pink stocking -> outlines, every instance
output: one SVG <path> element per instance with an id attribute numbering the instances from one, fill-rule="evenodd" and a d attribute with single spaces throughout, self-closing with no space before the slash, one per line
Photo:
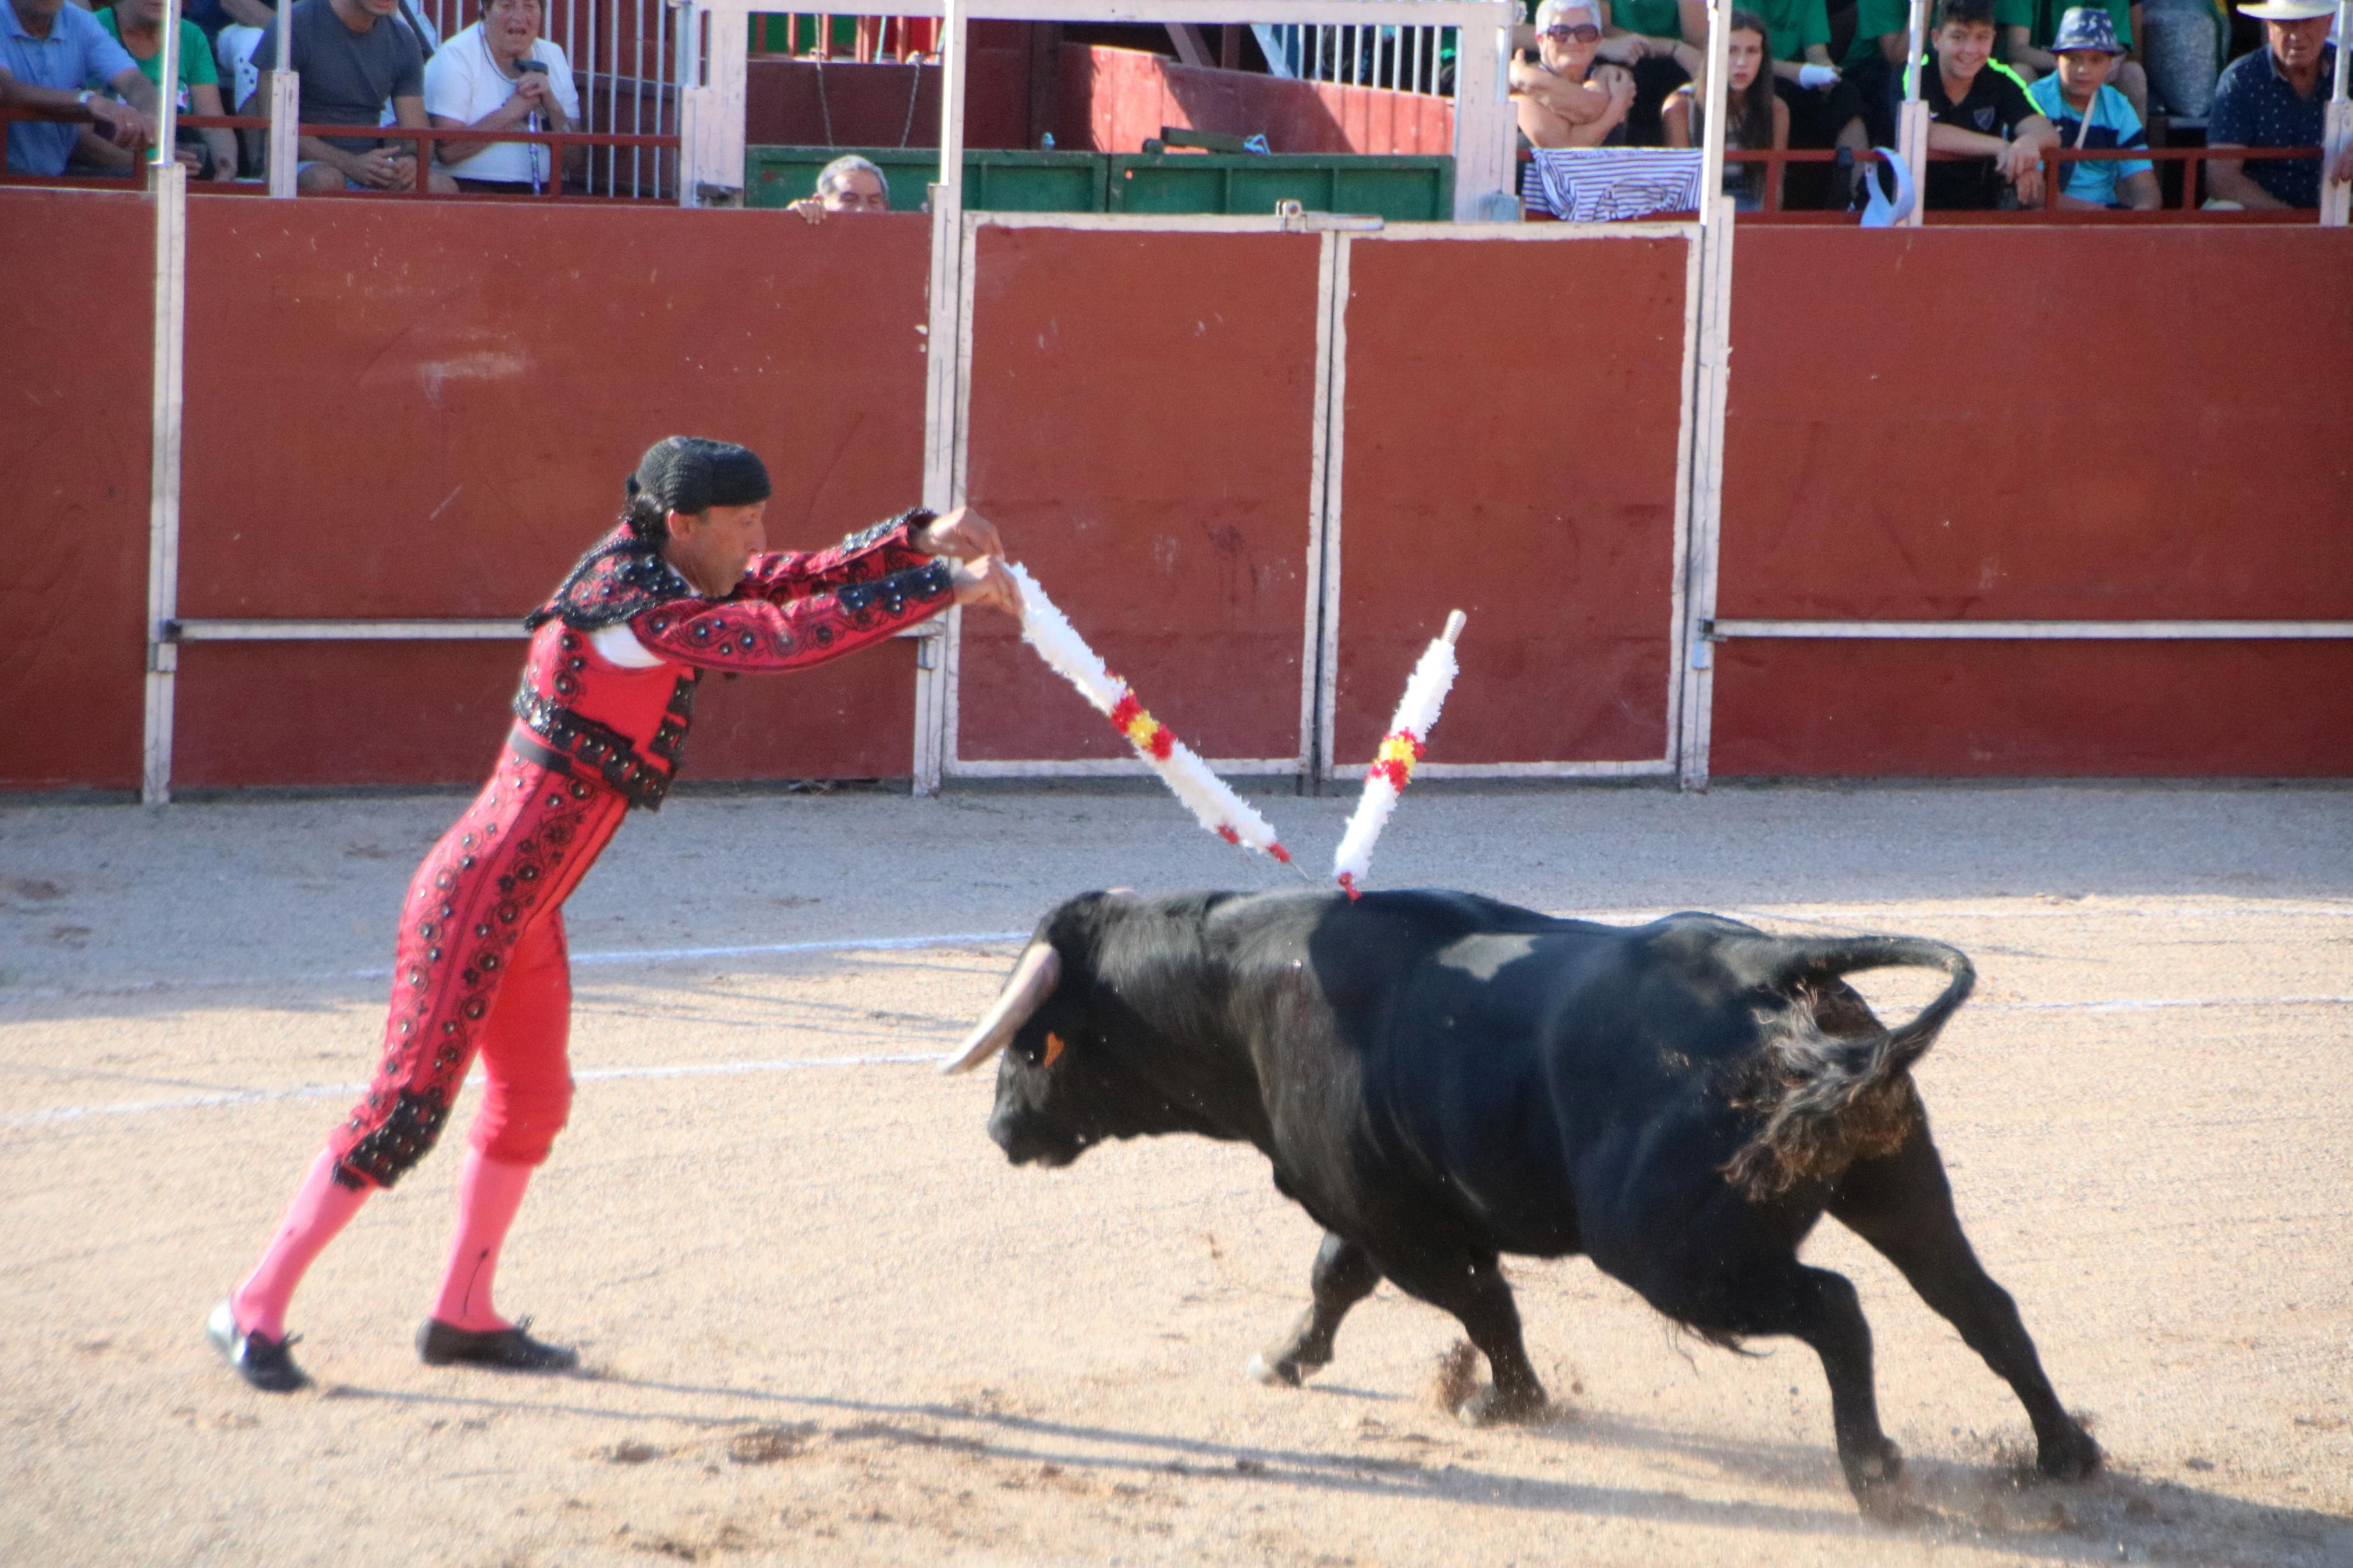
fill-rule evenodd
<path id="1" fill-rule="evenodd" d="M 533 1166 L 495 1161 L 470 1144 L 459 1184 L 459 1216 L 448 1271 L 431 1317 L 450 1326 L 472 1331 L 496 1331 L 512 1326 L 496 1313 L 491 1300 L 494 1278 L 502 1242 L 518 1211 L 533 1173 Z"/>
<path id="2" fill-rule="evenodd" d="M 314 1160 L 284 1217 L 277 1234 L 256 1269 L 232 1297 L 234 1314 L 240 1329 L 275 1340 L 283 1338 L 285 1315 L 291 1298 L 310 1265 L 358 1211 L 373 1189 L 348 1187 L 335 1179 L 336 1159 L 332 1150 L 325 1150 Z"/>

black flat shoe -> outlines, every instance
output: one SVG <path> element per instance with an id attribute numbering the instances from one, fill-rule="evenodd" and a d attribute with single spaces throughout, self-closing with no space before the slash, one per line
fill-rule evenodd
<path id="1" fill-rule="evenodd" d="M 471 1363 L 520 1372 L 548 1372 L 576 1368 L 579 1357 L 575 1350 L 537 1341 L 526 1332 L 531 1320 L 525 1317 L 508 1329 L 479 1331 L 463 1330 L 430 1318 L 421 1324 L 417 1335 L 417 1347 L 421 1359 L 428 1365 Z"/>
<path id="2" fill-rule="evenodd" d="M 212 1312 L 206 1323 L 207 1337 L 227 1363 L 251 1386 L 263 1392 L 290 1393 L 307 1385 L 311 1380 L 293 1362 L 289 1351 L 299 1336 L 273 1339 L 264 1334 L 245 1331 L 237 1326 L 231 1300 L 224 1299 Z"/>

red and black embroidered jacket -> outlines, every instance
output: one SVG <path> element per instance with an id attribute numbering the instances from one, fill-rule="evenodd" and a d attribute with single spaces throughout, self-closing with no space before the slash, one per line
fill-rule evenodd
<path id="1" fill-rule="evenodd" d="M 676 773 L 692 715 L 694 688 L 704 670 L 765 672 L 808 668 L 867 646 L 944 609 L 953 602 L 950 567 L 913 548 L 912 534 L 934 518 L 920 509 L 867 529 L 827 551 L 755 555 L 734 590 L 723 598 L 702 597 L 661 555 L 659 546 L 623 523 L 589 550 L 548 601 L 524 619 L 533 633 L 508 744 L 528 761 L 615 789 L 637 807 L 657 809 Z"/>

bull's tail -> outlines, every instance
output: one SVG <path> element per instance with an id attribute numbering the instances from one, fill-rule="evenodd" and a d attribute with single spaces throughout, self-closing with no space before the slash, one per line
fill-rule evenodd
<path id="1" fill-rule="evenodd" d="M 1925 1055 L 1975 987 L 1975 967 L 1961 951 L 1944 943 L 1915 938 L 1866 937 L 1775 941 L 1769 987 L 1789 1000 L 1788 1007 L 1768 1018 L 1766 1038 L 1746 1064 L 1734 1093 L 1739 1104 L 1762 1117 L 1761 1126 L 1724 1168 L 1736 1184 L 1756 1197 L 1771 1197 L 1804 1177 L 1833 1178 L 1856 1158 L 1892 1151 L 1909 1131 L 1918 1111 L 1905 1073 Z M 1913 1018 L 1893 1028 L 1880 1026 L 1840 980 L 1852 972 L 1896 966 L 1934 968 L 1950 976 L 1945 990 Z"/>

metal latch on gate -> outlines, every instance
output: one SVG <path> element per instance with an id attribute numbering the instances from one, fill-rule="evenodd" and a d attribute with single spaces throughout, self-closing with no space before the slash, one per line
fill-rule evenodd
<path id="1" fill-rule="evenodd" d="M 1377 216 L 1347 215 L 1305 211 L 1298 199 L 1285 199 L 1276 203 L 1275 212 L 1282 230 L 1288 232 L 1380 232 L 1385 226 L 1384 219 Z"/>

